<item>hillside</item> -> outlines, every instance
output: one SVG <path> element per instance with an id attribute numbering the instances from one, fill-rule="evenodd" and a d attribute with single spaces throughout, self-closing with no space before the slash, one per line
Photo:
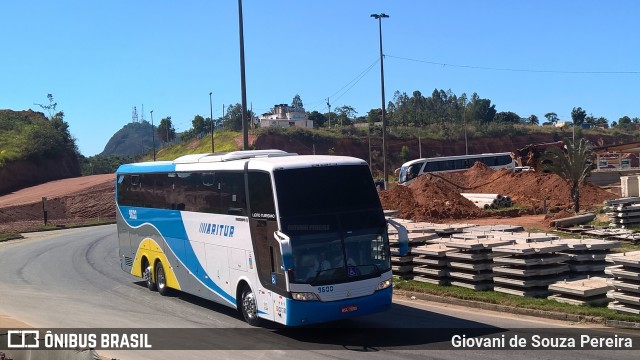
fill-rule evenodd
<path id="1" fill-rule="evenodd" d="M 105 146 L 104 151 L 98 155 L 102 156 L 108 156 L 112 155 L 125 156 L 138 156 L 150 152 L 153 146 L 152 125 L 146 121 L 143 122 L 131 123 L 126 124 L 123 128 L 117 131 L 110 139 Z M 155 141 L 156 148 L 159 148 L 161 144 L 160 140 L 156 137 Z"/>
<path id="2" fill-rule="evenodd" d="M 534 127 L 525 132 L 501 136 L 481 137 L 469 138 L 466 145 L 464 139 L 420 139 L 416 136 L 394 136 L 392 131 L 388 141 L 388 166 L 390 172 L 399 167 L 406 161 L 422 157 L 448 156 L 465 154 L 465 148 L 471 154 L 498 152 L 512 152 L 529 144 L 552 142 L 571 136 L 570 132 L 566 131 L 539 127 Z M 297 129 L 289 129 L 279 130 L 263 129 L 256 137 L 252 147 L 256 149 L 277 149 L 300 154 L 323 154 L 344 155 L 357 157 L 369 161 L 369 142 L 366 136 L 358 134 L 338 136 L 330 133 L 325 130 L 311 132 L 307 130 Z M 602 133 L 597 131 L 585 132 L 584 136 L 594 144 L 600 143 L 611 144 L 634 141 L 633 137 L 629 135 L 613 134 L 613 132 Z M 375 177 L 382 177 L 382 142 L 379 137 L 371 138 L 372 169 Z"/>
<path id="3" fill-rule="evenodd" d="M 30 110 L 22 111 L 0 110 L 0 194 L 5 193 L 28 186 L 58 179 L 72 177 L 80 175 L 80 167 L 75 142 L 68 132 L 68 126 L 61 116 L 56 115 L 53 120 L 47 119 L 43 113 Z"/>

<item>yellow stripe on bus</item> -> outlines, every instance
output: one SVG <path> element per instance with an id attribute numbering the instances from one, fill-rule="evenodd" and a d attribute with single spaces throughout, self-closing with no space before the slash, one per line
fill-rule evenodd
<path id="1" fill-rule="evenodd" d="M 172 267 L 162 249 L 157 242 L 150 238 L 145 238 L 140 244 L 136 253 L 133 266 L 131 271 L 131 275 L 143 278 L 141 261 L 145 256 L 152 267 L 153 280 L 156 281 L 155 276 L 155 266 L 156 260 L 160 260 L 164 268 L 166 280 L 166 285 L 170 288 L 179 290 L 181 289 Z"/>

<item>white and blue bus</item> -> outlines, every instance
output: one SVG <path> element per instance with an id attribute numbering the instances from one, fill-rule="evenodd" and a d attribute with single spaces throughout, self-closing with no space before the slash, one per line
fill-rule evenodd
<path id="1" fill-rule="evenodd" d="M 123 270 L 146 281 L 147 287 L 164 295 L 175 289 L 237 308 L 249 324 L 256 325 L 264 319 L 290 326 L 296 326 L 331 321 L 384 311 L 390 307 L 392 298 L 392 276 L 387 224 L 367 163 L 360 159 L 336 156 L 302 156 L 277 150 L 257 150 L 215 154 L 186 155 L 175 160 L 121 165 L 116 174 L 117 223 L 120 261 Z M 403 252 L 408 247 L 403 239 Z"/>

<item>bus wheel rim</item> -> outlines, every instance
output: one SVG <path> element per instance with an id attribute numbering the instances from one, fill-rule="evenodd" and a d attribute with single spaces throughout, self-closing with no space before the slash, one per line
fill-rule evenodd
<path id="1" fill-rule="evenodd" d="M 253 292 L 250 292 L 246 293 L 243 299 L 243 309 L 247 316 L 252 319 L 256 317 L 257 316 L 256 309 L 256 303 L 255 296 Z"/>

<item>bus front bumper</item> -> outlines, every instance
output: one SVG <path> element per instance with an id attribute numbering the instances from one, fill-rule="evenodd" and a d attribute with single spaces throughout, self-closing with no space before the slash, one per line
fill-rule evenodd
<path id="1" fill-rule="evenodd" d="M 356 298 L 328 302 L 314 301 L 300 301 L 287 299 L 287 311 L 286 326 L 300 326 L 333 321 L 357 317 L 371 314 L 388 310 L 392 302 L 392 287 L 378 291 L 368 296 Z"/>

